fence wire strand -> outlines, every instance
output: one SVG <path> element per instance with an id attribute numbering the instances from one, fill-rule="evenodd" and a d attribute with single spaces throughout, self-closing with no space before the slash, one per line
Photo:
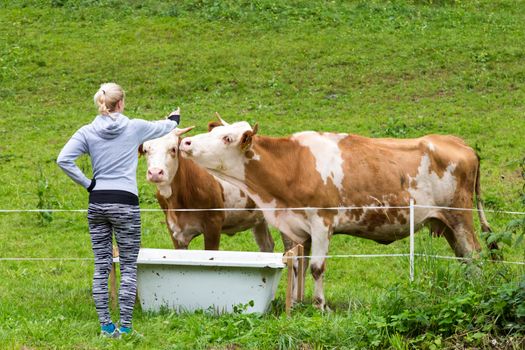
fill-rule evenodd
<path id="1" fill-rule="evenodd" d="M 403 209 L 409 210 L 410 206 L 359 206 L 337 207 L 294 207 L 272 208 L 195 208 L 172 208 L 168 209 L 152 208 L 141 208 L 140 212 L 192 212 L 215 211 L 289 211 L 312 210 L 337 210 L 341 211 L 348 210 L 380 210 Z M 0 209 L 0 213 L 40 213 L 45 212 L 49 213 L 60 212 L 79 212 L 86 213 L 88 209 Z M 478 208 L 467 208 L 451 207 L 414 204 L 414 208 L 429 209 L 451 210 L 464 211 L 480 211 Z M 499 210 L 483 209 L 484 212 L 515 215 L 525 215 L 525 212 Z"/>
<path id="2" fill-rule="evenodd" d="M 280 208 L 198 208 L 165 209 L 145 208 L 139 210 L 142 212 L 191 212 L 214 211 L 288 211 L 311 210 L 336 210 L 340 211 L 351 210 L 380 210 L 420 208 L 425 209 L 455 210 L 466 211 L 481 211 L 476 208 L 462 208 L 422 205 L 414 204 L 411 200 L 411 205 L 407 206 L 366 206 L 356 207 L 352 206 L 348 207 L 302 207 Z M 411 253 L 387 254 L 342 254 L 336 255 L 314 256 L 315 255 L 293 257 L 294 259 L 299 258 L 372 258 L 395 257 L 422 257 L 451 260 L 472 260 L 469 258 L 465 258 L 449 256 L 431 255 L 412 252 Z M 93 258 L 56 258 L 36 257 L 32 258 L 16 257 L 0 257 L 0 261 L 93 261 Z M 0 209 L 0 213 L 15 213 L 70 212 L 79 212 L 86 213 L 88 209 Z M 516 215 L 525 215 L 525 212 L 490 210 L 483 210 L 487 212 Z M 525 262 L 517 261 L 489 260 L 484 261 L 507 264 L 525 265 Z M 413 263 L 411 260 L 411 267 Z"/>

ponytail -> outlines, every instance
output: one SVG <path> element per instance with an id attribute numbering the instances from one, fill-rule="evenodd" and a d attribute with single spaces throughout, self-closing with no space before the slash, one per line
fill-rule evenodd
<path id="1" fill-rule="evenodd" d="M 100 87 L 94 96 L 94 101 L 100 115 L 108 116 L 112 117 L 111 113 L 114 111 L 118 102 L 124 99 L 125 94 L 121 87 L 117 84 L 113 83 L 103 83 Z"/>

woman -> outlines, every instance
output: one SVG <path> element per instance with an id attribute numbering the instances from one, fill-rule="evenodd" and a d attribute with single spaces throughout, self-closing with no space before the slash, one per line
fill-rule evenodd
<path id="1" fill-rule="evenodd" d="M 141 225 L 136 176 L 136 171 L 138 160 L 138 146 L 147 140 L 160 137 L 168 133 L 178 125 L 180 118 L 178 110 L 170 115 L 167 120 L 153 122 L 137 119 L 128 119 L 123 113 L 125 105 L 125 94 L 121 87 L 114 83 L 104 83 L 93 97 L 99 113 L 92 123 L 84 126 L 77 131 L 66 144 L 58 156 L 57 163 L 65 173 L 89 192 L 88 221 L 95 261 L 95 268 L 93 282 L 93 295 L 101 327 L 101 335 L 109 337 L 118 337 L 122 334 L 132 334 L 132 316 L 136 295 L 136 262 L 139 250 L 141 237 Z M 121 279 L 119 294 L 120 316 L 120 328 L 111 321 L 108 303 L 108 278 L 112 263 L 112 239 L 113 231 L 119 248 Z M 81 154 L 90 154 L 93 173 L 93 179 L 88 179 L 76 165 L 75 161 Z"/>

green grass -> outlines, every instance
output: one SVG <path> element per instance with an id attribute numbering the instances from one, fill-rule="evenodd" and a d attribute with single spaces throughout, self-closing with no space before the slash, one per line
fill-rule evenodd
<path id="1" fill-rule="evenodd" d="M 490 210 L 525 210 L 519 194 L 524 183 L 519 170 L 525 147 L 525 56 L 522 43 L 525 30 L 525 3 L 513 1 L 359 1 L 337 2 L 313 1 L 168 1 L 72 0 L 28 1 L 0 1 L 0 209 L 31 209 L 39 206 L 69 209 L 85 209 L 87 194 L 60 171 L 54 161 L 62 146 L 79 127 L 91 121 L 96 112 L 91 98 L 102 81 L 117 81 L 127 91 L 127 116 L 152 120 L 164 117 L 174 106 L 181 106 L 183 126 L 196 125 L 194 133 L 203 132 L 216 110 L 227 120 L 258 122 L 262 134 L 278 136 L 309 129 L 348 132 L 371 136 L 415 137 L 429 133 L 456 134 L 478 150 L 482 158 L 482 192 Z M 247 348 L 257 349 L 290 348 L 449 348 L 457 344 L 490 348 L 494 338 L 501 348 L 517 346 L 524 330 L 507 329 L 483 309 L 467 310 L 454 304 L 456 324 L 433 328 L 432 317 L 458 298 L 468 296 L 473 304 L 486 305 L 506 283 L 515 284 L 524 276 L 523 268 L 485 265 L 477 277 L 454 262 L 417 259 L 415 284 L 408 284 L 408 261 L 402 259 L 329 259 L 325 291 L 333 313 L 322 314 L 311 308 L 312 280 L 307 279 L 307 302 L 289 320 L 283 315 L 284 279 L 280 285 L 273 310 L 266 316 L 211 316 L 200 313 L 187 315 L 134 313 L 135 327 L 146 336 L 138 342 L 107 342 L 97 338 L 98 326 L 90 289 L 92 269 L 91 262 L 0 262 L 0 348 L 55 349 L 134 348 L 148 349 Z M 0 214 L 0 257 L 92 257 L 84 213 L 54 213 L 50 222 L 36 214 Z M 385 246 L 347 236 L 336 236 L 331 243 L 330 254 L 407 253 L 408 240 Z M 143 247 L 171 247 L 161 213 L 143 213 Z M 452 255 L 444 239 L 431 239 L 424 230 L 417 236 L 416 251 Z M 222 238 L 221 250 L 258 250 L 249 233 Z M 153 187 L 145 182 L 145 162 L 141 160 L 138 175 L 142 208 L 157 208 Z M 402 315 L 404 310 L 429 321 L 412 324 L 414 332 L 406 332 L 393 324 L 391 316 Z M 515 217 L 489 213 L 489 222 L 499 232 Z M 524 260 L 522 245 L 504 248 L 508 260 Z M 485 315 L 487 328 L 463 320 L 460 313 Z M 190 248 L 202 249 L 202 239 L 195 240 Z M 89 161 L 84 157 L 79 164 L 89 172 Z M 275 231 L 278 252 L 283 249 Z"/>

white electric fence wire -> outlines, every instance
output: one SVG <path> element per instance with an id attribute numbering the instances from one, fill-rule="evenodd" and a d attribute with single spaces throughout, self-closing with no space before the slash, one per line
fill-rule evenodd
<path id="1" fill-rule="evenodd" d="M 252 208 L 189 208 L 169 209 L 147 208 L 141 208 L 140 212 L 162 212 L 166 211 L 183 212 L 221 211 L 271 211 L 304 210 L 344 210 L 383 209 L 381 210 L 390 209 L 408 209 L 410 206 L 364 206 L 362 207 L 297 207 L 275 208 L 258 208 L 260 207 Z M 87 212 L 87 209 L 70 209 L 72 210 L 64 209 L 0 209 L 0 212 L 9 213 L 36 212 Z"/>
<path id="2" fill-rule="evenodd" d="M 145 208 L 140 210 L 143 212 L 161 212 L 165 211 L 188 212 L 215 211 L 275 211 L 298 210 L 353 210 L 376 209 L 380 210 L 393 209 L 409 209 L 410 213 L 410 254 L 355 254 L 337 255 L 315 256 L 299 256 L 293 257 L 293 259 L 302 258 L 371 258 L 394 257 L 404 257 L 409 256 L 410 260 L 410 280 L 413 281 L 414 277 L 414 257 L 427 257 L 439 259 L 458 260 L 471 260 L 468 258 L 421 254 L 414 253 L 414 236 L 415 232 L 414 221 L 414 208 L 473 211 L 478 211 L 478 209 L 468 208 L 461 208 L 421 205 L 415 205 L 412 198 L 409 206 L 375 206 L 353 207 L 306 207 L 284 208 L 228 208 L 188 209 L 153 209 Z M 87 209 L 0 209 L 0 213 L 55 212 L 87 212 Z M 18 258 L 0 258 L 0 261 L 93 261 L 93 258 Z M 525 215 L 525 212 L 489 210 L 484 210 L 488 212 L 518 215 Z M 487 260 L 493 262 L 507 264 L 525 265 L 525 262 L 513 261 Z"/>
<path id="3" fill-rule="evenodd" d="M 480 211 L 479 209 L 475 208 L 468 208 L 448 207 L 440 206 L 420 205 L 416 204 L 413 206 L 417 208 L 434 209 L 452 210 L 463 211 Z M 525 215 L 525 212 L 511 211 L 495 210 L 487 209 L 483 209 L 484 212 L 497 213 L 503 214 L 520 215 Z"/>
<path id="4" fill-rule="evenodd" d="M 142 212 L 191 212 L 214 211 L 286 211 L 290 210 L 294 211 L 305 210 L 372 210 L 409 209 L 411 206 L 364 206 L 356 207 L 350 206 L 352 207 L 297 207 L 275 208 L 193 208 L 166 209 L 154 208 L 143 208 L 139 210 Z M 30 213 L 49 212 L 47 213 L 58 212 L 80 212 L 85 213 L 88 209 L 0 209 L 0 213 Z M 451 210 L 466 211 L 479 211 L 479 209 L 473 208 L 463 208 L 436 206 L 414 204 L 414 208 Z M 525 215 L 525 212 L 496 210 L 484 209 L 485 212 L 516 215 Z"/>
<path id="5" fill-rule="evenodd" d="M 415 249 L 414 244 L 415 246 L 414 239 L 415 234 L 414 213 L 414 201 L 411 197 L 410 200 L 410 252 L 409 265 L 410 271 L 409 278 L 411 282 L 414 281 L 414 253 Z"/>

